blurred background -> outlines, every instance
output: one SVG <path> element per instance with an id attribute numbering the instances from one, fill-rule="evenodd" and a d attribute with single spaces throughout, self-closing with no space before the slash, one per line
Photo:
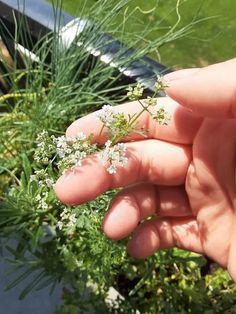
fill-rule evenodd
<path id="1" fill-rule="evenodd" d="M 234 57 L 236 53 L 236 43 L 235 39 L 236 27 L 236 0 L 203 0 L 184 0 L 180 1 L 179 12 L 181 17 L 180 26 L 184 26 L 190 23 L 195 19 L 198 20 L 202 19 L 202 21 L 196 24 L 191 28 L 191 32 L 185 37 L 180 39 L 163 47 L 156 53 L 152 53 L 152 58 L 156 59 L 164 64 L 174 68 L 201 66 L 229 59 Z M 126 22 L 125 30 L 130 33 L 138 28 L 142 29 L 148 24 L 158 20 L 162 21 L 160 30 L 152 31 L 146 38 L 146 40 L 151 40 L 161 35 L 164 29 L 174 25 L 177 20 L 177 15 L 175 11 L 177 0 L 150 0 L 146 1 L 140 0 L 131 0 L 125 11 L 123 10 L 119 16 L 118 14 L 115 22 L 119 24 L 131 11 L 135 10 L 134 16 Z M 63 8 L 70 13 L 77 16 L 86 15 L 87 10 L 98 0 L 64 0 L 62 4 Z"/>

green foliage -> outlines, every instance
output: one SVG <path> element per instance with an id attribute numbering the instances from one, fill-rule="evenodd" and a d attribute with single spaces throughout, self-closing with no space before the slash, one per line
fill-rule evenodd
<path id="1" fill-rule="evenodd" d="M 226 60 L 235 57 L 236 43 L 234 39 L 234 35 L 236 31 L 236 25 L 235 21 L 236 15 L 236 2 L 233 0 L 202 0 L 182 0 L 179 9 L 181 16 L 181 26 L 186 25 L 194 21 L 194 18 L 203 18 L 214 17 L 210 19 L 206 19 L 204 23 L 197 24 L 186 36 L 173 42 L 169 46 L 164 45 L 152 53 L 152 57 L 169 66 L 180 68 L 197 66 L 197 67 Z M 140 0 L 132 0 L 125 9 L 125 13 L 117 15 L 115 22 L 120 23 L 127 18 L 125 31 L 135 36 L 137 29 L 141 31 L 148 25 L 160 21 L 160 27 L 145 35 L 144 39 L 144 43 L 155 40 L 159 36 L 161 36 L 162 32 L 169 28 L 176 22 L 177 18 L 174 9 L 176 2 L 175 0 L 150 0 L 146 1 Z M 86 12 L 97 0 L 64 0 L 62 4 L 64 9 L 74 15 L 81 16 L 81 12 Z M 130 14 L 135 10 L 135 14 L 130 19 Z M 116 0 L 110 0 L 111 3 Z"/>
<path id="2" fill-rule="evenodd" d="M 107 104 L 116 105 L 126 100 L 127 86 L 116 69 L 108 66 L 92 57 L 86 48 L 94 40 L 101 44 L 101 31 L 113 27 L 113 34 L 120 33 L 125 38 L 123 23 L 120 29 L 114 21 L 114 16 L 126 8 L 128 1 L 118 1 L 115 6 L 108 1 L 102 0 L 89 13 L 98 24 L 86 28 L 82 35 L 83 45 L 78 47 L 75 43 L 67 50 L 60 48 L 60 38 L 51 34 L 39 42 L 33 50 L 39 58 L 40 62 L 33 62 L 27 58 L 27 66 L 25 70 L 13 69 L 6 78 L 12 82 L 12 89 L 9 94 L 0 96 L 0 183 L 0 235 L 5 241 L 5 246 L 13 270 L 21 271 L 20 275 L 8 285 L 8 290 L 33 275 L 31 281 L 21 293 L 20 298 L 24 297 L 32 290 L 51 285 L 52 291 L 57 281 L 64 284 L 62 309 L 57 309 L 58 314 L 86 313 L 92 307 L 96 313 L 135 313 L 137 309 L 142 313 L 208 313 L 224 313 L 235 307 L 235 287 L 222 269 L 218 269 L 204 277 L 200 271 L 205 263 L 203 257 L 174 249 L 158 253 L 153 257 L 144 261 L 135 261 L 128 257 L 125 250 L 126 241 L 112 242 L 101 233 L 101 221 L 116 190 L 108 192 L 91 202 L 77 206 L 67 207 L 58 202 L 48 179 L 56 180 L 58 176 L 58 169 L 53 163 L 49 165 L 47 161 L 53 158 L 53 147 L 46 145 L 48 150 L 47 160 L 35 161 L 38 135 L 47 130 L 48 134 L 56 136 L 63 134 L 66 127 L 74 120 Z M 174 28 L 170 37 L 166 36 L 145 46 L 128 60 L 121 59 L 125 51 L 121 51 L 114 60 L 121 66 L 149 52 L 153 51 L 154 47 L 183 35 L 188 28 L 182 30 Z M 119 297 L 116 301 L 106 302 L 110 286 L 115 287 L 125 298 Z M 136 44 L 142 36 L 139 32 L 132 42 L 128 34 L 127 42 Z M 121 114 L 116 122 L 119 127 L 125 120 Z M 22 77 L 26 77 L 24 87 L 19 83 Z M 51 53 L 51 63 L 46 62 L 49 53 Z M 14 243 L 10 245 L 8 241 L 13 239 Z M 161 120 L 163 111 L 157 119 Z M 60 226 L 59 222 L 67 222 Z M 37 180 L 32 178 L 36 174 Z"/>

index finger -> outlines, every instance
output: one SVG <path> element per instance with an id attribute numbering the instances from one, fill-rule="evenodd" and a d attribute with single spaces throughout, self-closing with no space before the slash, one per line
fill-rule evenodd
<path id="1" fill-rule="evenodd" d="M 147 131 L 146 138 L 158 139 L 180 144 L 191 144 L 196 133 L 197 132 L 202 121 L 201 117 L 193 113 L 189 110 L 181 106 L 169 97 L 162 97 L 157 99 L 157 108 L 163 107 L 167 111 L 170 116 L 170 120 L 168 125 L 161 125 L 152 118 L 148 112 L 144 112 L 138 119 L 138 128 Z M 100 135 L 103 124 L 97 117 L 95 112 L 94 112 L 73 122 L 68 128 L 66 132 L 66 137 L 75 137 L 79 132 L 83 132 L 87 136 L 92 133 L 94 142 L 104 143 L 107 139 L 107 135 L 105 131 Z M 142 107 L 138 100 L 121 105 L 115 107 L 117 112 L 123 113 L 128 116 L 141 111 Z M 129 135 L 128 141 L 139 140 L 144 138 L 143 136 L 134 132 Z M 128 140 L 126 138 L 122 141 Z"/>
<path id="2" fill-rule="evenodd" d="M 57 196 L 63 203 L 72 205 L 77 204 L 81 204 L 96 198 L 97 196 L 106 191 L 115 188 L 129 186 L 136 183 L 149 182 L 153 184 L 173 186 L 183 185 L 189 165 L 192 159 L 191 148 L 189 145 L 185 145 L 175 144 L 163 141 L 148 139 L 148 140 L 132 142 L 126 144 L 128 161 L 124 168 L 123 166 L 117 166 L 117 171 L 113 175 L 109 174 L 103 165 L 97 161 L 97 155 L 88 156 L 84 161 L 82 167 L 77 167 L 74 169 L 66 171 L 57 181 L 54 188 Z"/>

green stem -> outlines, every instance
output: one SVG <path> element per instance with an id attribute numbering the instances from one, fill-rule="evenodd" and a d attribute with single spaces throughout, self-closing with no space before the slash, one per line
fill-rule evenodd
<path id="1" fill-rule="evenodd" d="M 104 123 L 99 133 L 98 137 L 100 137 L 101 136 L 103 131 L 105 127 Z"/>
<path id="2" fill-rule="evenodd" d="M 0 166 L 0 170 L 1 169 L 9 174 L 10 174 L 10 176 L 18 183 L 19 187 L 21 183 L 20 180 L 12 173 L 14 172 L 12 172 L 8 169 L 2 166 Z"/>

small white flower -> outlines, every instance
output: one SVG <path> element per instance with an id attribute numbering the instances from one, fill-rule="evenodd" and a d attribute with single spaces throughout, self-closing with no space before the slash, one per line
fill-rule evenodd
<path id="1" fill-rule="evenodd" d="M 82 161 L 87 155 L 85 151 L 75 151 L 73 154 L 69 155 L 67 159 L 70 164 L 74 166 L 72 167 L 81 166 L 82 166 Z"/>
<path id="2" fill-rule="evenodd" d="M 30 175 L 30 182 L 37 181 L 37 176 L 35 175 Z"/>
<path id="3" fill-rule="evenodd" d="M 39 163 L 41 160 L 42 159 L 38 156 L 36 156 L 34 157 L 35 161 Z"/>
<path id="4" fill-rule="evenodd" d="M 75 214 L 71 214 L 69 217 L 68 227 L 74 227 L 77 221 L 76 216 Z"/>
<path id="5" fill-rule="evenodd" d="M 37 142 L 37 147 L 40 148 L 44 148 L 45 143 L 43 142 L 39 142 L 38 144 Z"/>
<path id="6" fill-rule="evenodd" d="M 40 205 L 41 209 L 45 209 L 45 210 L 49 208 L 49 207 L 45 200 L 43 198 L 43 201 L 42 199 L 40 203 L 39 201 L 39 207 Z"/>
<path id="7" fill-rule="evenodd" d="M 64 152 L 66 154 L 64 155 L 68 155 L 71 154 L 73 150 L 70 148 L 66 148 Z"/>
<path id="8" fill-rule="evenodd" d="M 72 213 L 66 208 L 64 208 L 60 215 L 60 220 L 57 222 L 56 226 L 61 230 L 65 227 L 67 233 L 73 233 L 75 229 L 77 220 L 76 215 L 77 214 Z"/>
<path id="9" fill-rule="evenodd" d="M 67 149 L 69 149 L 66 137 L 65 136 L 61 136 L 61 137 L 56 138 L 55 142 L 56 146 L 56 151 L 60 158 L 61 158 L 65 157 Z"/>
<path id="10" fill-rule="evenodd" d="M 67 208 L 64 208 L 61 214 L 60 213 L 61 220 L 64 220 L 68 218 L 69 212 Z"/>
<path id="11" fill-rule="evenodd" d="M 76 140 L 81 141 L 82 141 L 86 140 L 86 136 L 83 132 L 79 132 L 76 136 Z"/>
<path id="12" fill-rule="evenodd" d="M 62 221 L 58 221 L 56 225 L 60 231 L 61 229 L 62 231 L 63 226 L 63 222 Z"/>
<path id="13" fill-rule="evenodd" d="M 48 191 L 44 192 L 43 191 L 42 196 L 45 198 L 49 197 L 48 196 Z"/>
<path id="14" fill-rule="evenodd" d="M 112 164 L 113 165 L 110 165 L 107 169 L 108 173 L 111 174 L 115 174 L 116 172 L 116 166 Z"/>
<path id="15" fill-rule="evenodd" d="M 121 166 L 123 167 L 128 162 L 128 158 L 126 156 L 126 147 L 124 143 L 119 143 L 111 147 L 112 143 L 109 139 L 105 144 L 105 149 L 97 155 L 99 159 L 103 166 L 105 166 L 107 170 L 110 174 L 112 174 L 116 173 L 117 166 Z"/>
<path id="16" fill-rule="evenodd" d="M 36 204 L 37 207 L 42 210 L 47 210 L 51 207 L 50 206 L 47 201 L 48 197 L 48 192 L 46 192 L 48 191 L 37 194 L 35 198 Z"/>
<path id="17" fill-rule="evenodd" d="M 42 142 L 44 139 L 48 137 L 48 132 L 45 130 L 44 130 L 38 134 L 36 140 L 38 143 Z"/>
<path id="18" fill-rule="evenodd" d="M 48 157 L 44 157 L 40 160 L 40 157 L 38 161 L 42 161 L 44 164 L 47 164 L 49 161 Z"/>
<path id="19" fill-rule="evenodd" d="M 40 170 L 36 170 L 33 175 L 30 176 L 30 182 L 34 181 L 37 182 L 40 187 L 44 187 L 47 186 L 49 188 L 53 187 L 54 183 L 53 179 L 50 178 L 49 175 L 46 170 L 42 169 Z"/>
<path id="20" fill-rule="evenodd" d="M 67 148 L 67 141 L 65 136 L 61 136 L 57 138 L 56 143 L 57 148 Z"/>
<path id="21" fill-rule="evenodd" d="M 35 198 L 36 203 L 37 202 L 40 202 L 41 200 L 41 195 L 39 193 Z"/>
<path id="22" fill-rule="evenodd" d="M 45 182 L 48 188 L 49 186 L 49 188 L 53 187 L 54 183 L 54 180 L 52 179 L 47 178 L 45 181 Z"/>
<path id="23" fill-rule="evenodd" d="M 99 110 L 96 114 L 97 118 L 106 126 L 108 127 L 111 126 L 115 118 L 116 113 L 117 114 L 114 108 L 115 107 L 113 107 L 109 105 L 104 105 L 101 110 Z"/>
<path id="24" fill-rule="evenodd" d="M 76 150 L 81 150 L 81 143 L 79 142 L 77 142 L 73 144 L 73 149 Z M 68 149 L 66 153 L 69 154 L 68 151 Z"/>

